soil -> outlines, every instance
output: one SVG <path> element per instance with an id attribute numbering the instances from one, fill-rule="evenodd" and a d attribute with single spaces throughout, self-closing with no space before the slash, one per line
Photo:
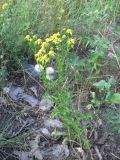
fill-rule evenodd
<path id="1" fill-rule="evenodd" d="M 15 102 L 11 100 L 9 96 L 4 96 L 4 95 L 1 91 L 1 97 L 3 97 L 5 101 L 4 103 L 0 104 L 0 137 L 1 141 L 0 143 L 3 144 L 0 148 L 0 160 L 6 159 L 7 160 L 18 160 L 18 158 L 14 153 L 14 151 L 18 150 L 19 151 L 29 151 L 30 149 L 29 142 L 35 138 L 38 133 L 37 133 L 40 128 L 44 127 L 44 120 L 50 116 L 51 111 L 47 112 L 40 112 L 42 111 L 36 112 L 36 108 L 32 108 L 29 110 L 25 110 L 24 107 L 25 106 L 22 102 L 18 103 Z M 79 143 L 72 142 L 68 144 L 70 153 L 70 156 L 64 159 L 65 160 L 116 160 L 120 159 L 120 134 L 118 134 L 112 130 L 109 126 L 107 122 L 106 114 L 108 109 L 107 105 L 106 107 L 103 107 L 98 115 L 92 122 L 92 127 L 89 131 L 88 138 L 89 139 L 91 143 L 91 147 L 89 150 L 85 150 L 81 145 L 78 145 Z M 42 83 L 36 79 L 30 77 L 25 75 L 22 73 L 16 73 L 9 75 L 9 80 L 7 81 L 13 85 L 20 86 L 24 87 L 27 93 L 31 93 L 30 88 L 31 87 L 36 85 L 38 96 L 37 98 L 41 99 L 43 94 L 44 94 L 44 87 Z M 60 136 L 58 139 L 48 138 L 43 135 L 41 139 L 41 144 L 39 144 L 40 149 L 45 149 L 50 147 L 54 145 L 55 144 L 61 144 L 63 139 Z M 18 142 L 16 141 L 21 142 L 21 144 L 17 143 Z"/>

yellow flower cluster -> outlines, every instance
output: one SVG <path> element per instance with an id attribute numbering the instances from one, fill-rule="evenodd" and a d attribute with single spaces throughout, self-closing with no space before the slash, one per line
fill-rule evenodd
<path id="1" fill-rule="evenodd" d="M 48 49 L 46 48 L 47 46 L 44 46 L 44 42 L 43 42 L 43 45 L 41 45 L 41 49 L 38 52 L 37 54 L 35 54 L 35 59 L 36 59 L 37 63 L 41 63 L 43 66 L 52 59 L 51 58 L 53 58 L 55 54 L 54 49 L 51 47 L 50 50 L 48 51 L 48 53 L 45 53 L 46 50 Z M 43 48 L 45 49 L 43 50 Z M 45 48 L 44 47 L 45 47 Z"/>
<path id="2" fill-rule="evenodd" d="M 26 37 L 24 39 L 29 42 L 32 42 L 32 37 L 31 39 L 30 35 L 26 35 Z"/>
<path id="3" fill-rule="evenodd" d="M 28 35 L 26 35 L 24 39 L 29 42 L 30 42 L 29 44 L 33 46 L 34 46 L 35 50 L 35 53 L 38 49 L 38 51 L 35 55 L 35 59 L 37 63 L 42 64 L 43 66 L 47 64 L 55 55 L 55 50 L 59 51 L 57 50 L 62 47 L 61 46 L 63 43 L 64 45 L 68 51 L 73 48 L 74 44 L 74 42 L 75 42 L 73 38 L 71 38 L 72 32 L 72 30 L 70 29 L 64 29 L 64 33 L 63 34 L 57 33 L 55 33 L 49 37 L 48 37 L 43 41 L 39 37 L 38 40 L 36 35 L 32 36 Z"/>
<path id="4" fill-rule="evenodd" d="M 35 45 L 41 45 L 42 41 L 43 40 L 39 38 L 39 40 L 38 38 L 35 42 Z"/>
<path id="5" fill-rule="evenodd" d="M 3 10 L 7 9 L 7 8 L 9 4 L 7 2 L 3 4 L 2 7 Z"/>
<path id="6" fill-rule="evenodd" d="M 67 34 L 72 36 L 72 30 L 71 29 L 67 29 L 66 32 Z"/>
<path id="7" fill-rule="evenodd" d="M 9 5 L 13 3 L 13 0 L 8 0 L 8 4 L 7 2 L 3 3 L 2 8 L 2 10 L 6 10 L 7 9 Z"/>
<path id="8" fill-rule="evenodd" d="M 72 38 L 68 40 L 68 46 L 67 44 L 68 50 L 69 50 L 73 48 L 74 46 L 75 40 Z"/>

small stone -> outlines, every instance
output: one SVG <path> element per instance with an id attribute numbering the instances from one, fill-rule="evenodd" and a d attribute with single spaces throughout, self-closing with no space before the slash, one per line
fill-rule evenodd
<path id="1" fill-rule="evenodd" d="M 42 151 L 42 154 L 44 158 L 49 158 L 49 160 L 57 160 L 55 159 L 60 160 L 66 159 L 69 155 L 69 150 L 67 145 L 62 145 L 56 144 L 58 145 L 55 145 L 47 150 L 46 149 L 43 153 Z"/>
<path id="2" fill-rule="evenodd" d="M 53 105 L 53 102 L 51 100 L 47 99 L 42 99 L 40 103 L 39 104 L 39 109 L 41 109 L 43 111 L 49 111 Z"/>
<path id="3" fill-rule="evenodd" d="M 12 86 L 10 87 L 8 89 L 8 87 L 4 89 L 4 93 L 6 94 L 10 94 L 8 95 L 15 101 L 23 100 L 29 104 L 30 106 L 34 107 L 38 105 L 39 104 L 39 100 L 30 95 L 29 95 L 23 92 L 25 91 L 23 89 L 19 87 Z"/>
<path id="4" fill-rule="evenodd" d="M 36 86 L 31 87 L 30 90 L 35 94 L 33 95 L 37 96 L 37 91 Z"/>
<path id="5" fill-rule="evenodd" d="M 51 128 L 63 128 L 63 123 L 61 122 L 57 119 L 51 120 L 53 119 L 49 119 L 44 122 L 44 123 L 46 127 Z"/>
<path id="6" fill-rule="evenodd" d="M 6 104 L 6 100 L 2 97 L 0 97 L 0 105 L 3 104 L 1 105 L 5 104 L 4 105 Z"/>
<path id="7" fill-rule="evenodd" d="M 54 147 L 56 148 L 53 150 L 53 153 L 56 157 L 57 158 L 61 157 L 62 160 L 63 157 L 66 158 L 69 156 L 69 150 L 67 145 L 58 145 Z"/>
<path id="8" fill-rule="evenodd" d="M 5 94 L 9 94 L 12 99 L 16 101 L 22 98 L 24 91 L 23 89 L 19 87 L 10 86 L 8 87 L 4 87 L 3 92 Z"/>
<path id="9" fill-rule="evenodd" d="M 47 137 L 51 137 L 51 135 L 47 128 L 41 128 L 40 130 L 43 134 L 44 135 Z"/>
<path id="10" fill-rule="evenodd" d="M 23 100 L 33 107 L 37 106 L 39 102 L 39 100 L 30 95 L 26 94 L 23 95 Z"/>
<path id="11" fill-rule="evenodd" d="M 6 94 L 8 94 L 10 91 L 10 87 L 4 87 L 3 89 L 3 93 Z"/>
<path id="12" fill-rule="evenodd" d="M 14 154 L 18 156 L 19 158 L 19 160 L 31 160 L 33 159 L 29 157 L 29 152 L 24 152 L 18 151 L 14 151 Z"/>

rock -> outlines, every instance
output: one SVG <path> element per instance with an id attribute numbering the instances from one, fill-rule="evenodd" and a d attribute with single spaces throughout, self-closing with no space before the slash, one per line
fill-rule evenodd
<path id="1" fill-rule="evenodd" d="M 32 152 L 33 151 L 28 152 L 20 151 L 16 151 L 13 153 L 19 157 L 19 160 L 33 160 L 34 158 L 38 160 L 43 160 L 43 158 L 39 150 L 37 149 L 36 151 Z"/>
<path id="2" fill-rule="evenodd" d="M 33 152 L 32 157 L 33 155 L 33 160 L 35 159 L 39 160 L 43 160 L 43 157 L 40 151 L 38 150 L 37 150 Z"/>
<path id="3" fill-rule="evenodd" d="M 33 66 L 35 65 L 29 64 L 24 64 L 23 67 L 26 73 L 31 76 L 35 78 L 36 77 L 40 78 L 40 73 L 36 71 L 35 67 Z"/>
<path id="4" fill-rule="evenodd" d="M 38 96 L 36 86 L 31 87 L 30 89 L 34 94 L 36 97 Z"/>
<path id="5" fill-rule="evenodd" d="M 29 104 L 30 106 L 34 107 L 38 105 L 39 101 L 39 100 L 30 95 L 26 94 L 23 95 L 23 100 Z"/>
<path id="6" fill-rule="evenodd" d="M 40 130 L 44 136 L 49 137 L 51 137 L 51 135 L 47 128 L 41 128 Z"/>
<path id="7" fill-rule="evenodd" d="M 60 128 L 58 129 L 63 128 L 63 123 L 56 119 L 52 120 L 53 119 L 49 119 L 44 122 L 44 123 L 46 127 L 51 128 Z"/>
<path id="8" fill-rule="evenodd" d="M 34 107 L 38 105 L 39 104 L 39 100 L 30 95 L 26 94 L 22 88 L 13 86 L 9 86 L 11 87 L 5 87 L 3 90 L 4 94 L 9 94 L 10 97 L 15 101 L 23 100 L 29 104 L 30 106 Z"/>
<path id="9" fill-rule="evenodd" d="M 0 105 L 5 105 L 6 104 L 6 100 L 2 97 L 0 97 Z"/>
<path id="10" fill-rule="evenodd" d="M 47 67 L 46 70 L 46 78 L 51 81 L 52 80 L 54 80 L 56 75 L 55 71 L 53 67 Z"/>
<path id="11" fill-rule="evenodd" d="M 41 109 L 43 111 L 49 111 L 53 105 L 53 102 L 51 100 L 47 99 L 42 99 L 39 104 L 39 109 Z"/>
<path id="12" fill-rule="evenodd" d="M 62 145 L 56 144 L 58 145 L 55 145 L 47 150 L 46 149 L 43 153 L 42 151 L 42 154 L 44 158 L 49 158 L 49 160 L 61 160 L 66 159 L 69 155 L 69 150 L 67 145 Z"/>
<path id="13" fill-rule="evenodd" d="M 18 156 L 19 158 L 19 160 L 31 160 L 33 159 L 29 157 L 29 152 L 18 151 L 14 151 L 14 154 Z"/>
<path id="14" fill-rule="evenodd" d="M 5 94 L 9 94 L 12 99 L 16 101 L 17 101 L 23 97 L 24 90 L 22 88 L 13 86 L 7 86 L 9 87 L 4 87 L 3 90 L 4 95 Z"/>
<path id="15" fill-rule="evenodd" d="M 11 87 L 7 86 L 3 88 L 3 93 L 6 94 L 10 92 L 10 88 Z"/>
<path id="16" fill-rule="evenodd" d="M 33 141 L 30 141 L 31 150 L 29 154 L 31 158 L 32 156 L 34 160 L 34 158 L 38 160 L 43 160 L 43 157 L 41 151 L 39 149 L 40 135 L 38 134 Z"/>

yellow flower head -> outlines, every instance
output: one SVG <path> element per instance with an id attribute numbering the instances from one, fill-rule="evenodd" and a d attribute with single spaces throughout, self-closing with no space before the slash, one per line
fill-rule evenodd
<path id="1" fill-rule="evenodd" d="M 68 50 L 72 49 L 74 46 L 75 40 L 72 38 L 68 40 L 67 46 Z"/>
<path id="2" fill-rule="evenodd" d="M 39 45 L 43 42 L 42 41 L 40 38 L 35 41 L 35 45 Z"/>
<path id="3" fill-rule="evenodd" d="M 72 37 L 71 39 L 68 40 L 68 44 L 73 45 L 74 45 L 75 41 Z"/>
<path id="4" fill-rule="evenodd" d="M 61 38 L 57 38 L 53 40 L 53 43 L 56 45 L 60 44 L 62 42 Z"/>
<path id="5" fill-rule="evenodd" d="M 47 55 L 45 55 L 41 57 L 41 61 L 43 64 L 47 63 L 49 59 L 48 59 Z"/>
<path id="6" fill-rule="evenodd" d="M 44 41 L 42 44 L 42 46 L 45 50 L 48 46 L 48 43 Z"/>
<path id="7" fill-rule="evenodd" d="M 50 50 L 48 54 L 50 57 L 54 57 L 55 53 L 53 50 Z"/>
<path id="8" fill-rule="evenodd" d="M 46 51 L 46 49 L 42 46 L 40 50 L 40 52 L 45 53 Z"/>
<path id="9" fill-rule="evenodd" d="M 40 59 L 43 55 L 40 49 L 37 54 Z"/>
<path id="10" fill-rule="evenodd" d="M 35 56 L 35 60 L 37 60 L 38 56 L 38 54 L 35 54 L 34 58 Z"/>
<path id="11" fill-rule="evenodd" d="M 37 54 L 35 54 L 35 60 L 38 62 L 36 63 L 40 63 L 42 61 L 42 57 L 43 55 L 40 50 L 39 50 Z"/>
<path id="12" fill-rule="evenodd" d="M 59 36 L 60 38 L 60 33 L 59 32 L 54 34 L 49 38 L 53 39 L 51 40 L 58 39 Z"/>
<path id="13" fill-rule="evenodd" d="M 45 42 L 46 41 L 48 43 L 52 41 L 52 39 L 50 38 L 46 38 Z"/>
<path id="14" fill-rule="evenodd" d="M 67 38 L 66 35 L 63 35 L 62 38 L 64 40 Z"/>
<path id="15" fill-rule="evenodd" d="M 3 11 L 4 10 L 7 9 L 7 8 L 9 4 L 8 3 L 4 3 L 2 6 Z"/>
<path id="16" fill-rule="evenodd" d="M 30 37 L 29 42 L 32 42 L 34 40 L 31 38 Z"/>
<path id="17" fill-rule="evenodd" d="M 66 32 L 68 35 L 72 35 L 72 30 L 71 29 L 67 29 Z"/>
<path id="18" fill-rule="evenodd" d="M 65 10 L 62 8 L 60 11 L 61 14 L 64 14 Z"/>
<path id="19" fill-rule="evenodd" d="M 31 39 L 30 35 L 26 35 L 24 39 L 27 41 L 29 41 Z"/>

